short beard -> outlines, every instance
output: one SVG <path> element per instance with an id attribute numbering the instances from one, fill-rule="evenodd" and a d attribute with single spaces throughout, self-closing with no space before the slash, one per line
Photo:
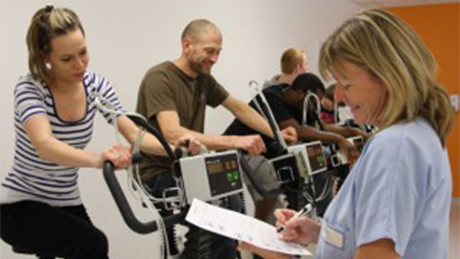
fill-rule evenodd
<path id="1" fill-rule="evenodd" d="M 193 71 L 199 74 L 199 73 L 203 73 L 204 71 L 202 66 L 198 63 L 190 63 L 190 66 Z"/>
<path id="2" fill-rule="evenodd" d="M 204 69 L 203 62 L 205 59 L 203 58 L 201 58 L 195 62 L 193 60 L 190 62 L 190 66 L 196 73 L 200 73 L 209 74 L 210 72 L 209 70 L 209 72 Z"/>

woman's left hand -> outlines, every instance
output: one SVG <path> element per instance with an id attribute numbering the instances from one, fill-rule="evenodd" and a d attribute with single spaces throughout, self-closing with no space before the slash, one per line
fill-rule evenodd
<path id="1" fill-rule="evenodd" d="M 247 250 L 260 256 L 266 259 L 289 259 L 291 255 L 284 254 L 274 251 L 264 249 L 250 244 L 245 242 L 239 242 L 238 249 L 239 251 Z"/>
<path id="2" fill-rule="evenodd" d="M 132 161 L 131 148 L 127 147 L 125 147 L 119 143 L 115 143 L 110 147 L 102 152 L 102 161 L 108 161 L 112 162 L 117 169 L 122 169 L 126 168 L 131 165 Z M 102 162 L 100 166 L 102 167 Z"/>

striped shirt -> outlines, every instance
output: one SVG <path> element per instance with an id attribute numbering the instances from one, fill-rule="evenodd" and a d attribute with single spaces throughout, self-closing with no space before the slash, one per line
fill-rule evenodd
<path id="1" fill-rule="evenodd" d="M 14 120 L 15 126 L 15 149 L 13 166 L 5 178 L 0 188 L 0 203 L 11 203 L 26 200 L 32 200 L 47 203 L 53 206 L 70 206 L 82 204 L 77 183 L 79 167 L 63 166 L 40 158 L 25 131 L 24 125 L 27 120 L 38 114 L 46 114 L 49 119 L 53 135 L 57 139 L 77 149 L 84 149 L 92 137 L 94 117 L 97 109 L 94 101 L 96 96 L 100 97 L 101 101 L 108 103 L 118 111 L 122 111 L 122 107 L 114 90 L 108 81 L 102 76 L 90 71 L 86 71 L 83 81 L 86 93 L 86 113 L 84 118 L 75 122 L 66 122 L 59 118 L 50 89 L 46 84 L 34 80 L 30 74 L 21 77 L 15 88 L 14 94 L 15 98 Z M 108 122 L 112 123 L 113 115 L 100 111 Z"/>

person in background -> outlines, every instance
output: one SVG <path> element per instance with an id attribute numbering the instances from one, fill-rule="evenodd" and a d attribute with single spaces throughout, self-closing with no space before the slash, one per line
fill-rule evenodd
<path id="1" fill-rule="evenodd" d="M 339 193 L 330 205 L 322 222 L 317 222 L 303 216 L 292 219 L 295 211 L 281 210 L 276 212 L 278 223 L 286 227 L 280 236 L 285 240 L 303 244 L 318 243 L 316 258 L 355 259 L 373 258 L 398 259 L 416 259 L 447 258 L 449 230 L 449 218 L 452 194 L 452 176 L 446 149 L 447 137 L 453 126 L 454 116 L 448 93 L 437 80 L 437 65 L 433 56 L 414 30 L 391 12 L 376 9 L 364 11 L 345 21 L 323 44 L 320 53 L 319 69 L 324 77 L 338 81 L 335 96 L 338 102 L 344 102 L 350 107 L 357 122 L 377 126 L 380 131 L 371 138 Z M 288 258 L 288 256 L 254 247 L 243 243 L 239 249 L 249 249 L 267 258 Z"/>
<path id="2" fill-rule="evenodd" d="M 116 143 L 101 153 L 83 150 L 92 137 L 93 124 L 97 108 L 94 101 L 95 96 L 99 96 L 101 102 L 109 103 L 117 112 L 122 112 L 122 107 L 113 88 L 106 78 L 87 69 L 90 60 L 83 27 L 77 15 L 71 9 L 48 6 L 37 11 L 33 16 L 27 35 L 27 43 L 30 72 L 20 78 L 14 90 L 15 148 L 13 166 L 3 181 L 0 190 L 0 224 L 2 240 L 11 245 L 16 252 L 37 254 L 41 258 L 54 258 L 99 259 L 108 258 L 108 241 L 104 233 L 93 225 L 82 202 L 78 186 L 78 168 L 95 168 L 100 169 L 105 161 L 110 161 L 118 168 L 125 168 L 131 164 L 131 149 Z M 109 124 L 117 123 L 120 131 L 130 143 L 134 143 L 139 130 L 126 116 L 119 114 L 116 119 L 110 114 L 102 113 Z M 141 148 L 146 152 L 159 155 L 166 155 L 160 143 L 149 133 L 145 138 Z M 180 138 L 178 143 L 190 142 L 190 152 L 196 152 L 199 147 L 193 137 Z"/>
<path id="3" fill-rule="evenodd" d="M 317 95 L 319 100 L 323 97 L 325 90 L 324 84 L 317 76 L 311 73 L 302 73 L 296 77 L 291 85 L 285 84 L 273 85 L 263 90 L 263 93 L 273 114 L 274 118 L 280 129 L 290 128 L 291 127 L 295 129 L 299 140 L 304 142 L 315 141 L 320 141 L 324 144 L 335 144 L 352 161 L 356 160 L 359 155 L 357 148 L 345 138 L 360 135 L 366 135 L 358 129 L 340 127 L 335 125 L 324 125 L 322 130 L 316 127 L 321 123 L 318 119 L 315 109 L 316 105 L 315 100 L 311 99 L 308 107 L 308 111 L 304 111 L 304 100 L 308 93 Z M 276 188 L 276 178 L 271 169 L 272 167 L 264 156 L 251 156 L 246 158 L 249 164 L 253 170 L 259 183 L 267 189 L 271 189 Z M 246 181 L 249 192 L 255 201 L 255 217 L 266 222 L 272 214 L 278 198 L 269 198 L 261 197 L 255 190 L 250 182 Z M 253 134 L 256 132 L 236 118 L 227 128 L 223 134 L 226 135 L 248 135 Z M 271 148 L 273 140 L 267 137 L 263 136 L 266 146 Z M 307 112 L 307 125 L 302 124 L 303 112 Z M 328 200 L 320 210 L 321 216 L 329 200 Z M 256 107 L 254 99 L 248 104 L 252 107 Z M 325 181 L 318 175 L 317 183 Z"/>
<path id="4" fill-rule="evenodd" d="M 280 62 L 281 70 L 281 74 L 276 75 L 271 79 L 264 83 L 263 88 L 264 89 L 272 85 L 276 85 L 283 84 L 291 85 L 295 79 L 299 74 L 306 73 L 308 68 L 308 60 L 306 54 L 303 50 L 291 48 L 283 52 Z"/>
<path id="5" fill-rule="evenodd" d="M 334 83 L 327 88 L 322 99 L 321 100 L 321 111 L 319 115 L 320 121 L 324 124 L 335 124 L 336 122 L 335 116 L 337 111 L 336 112 L 334 93 L 336 87 Z"/>

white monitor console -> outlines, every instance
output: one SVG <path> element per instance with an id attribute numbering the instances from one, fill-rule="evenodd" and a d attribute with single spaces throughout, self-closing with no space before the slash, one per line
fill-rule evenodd
<path id="1" fill-rule="evenodd" d="M 323 147 L 320 141 L 313 141 L 315 142 L 306 143 L 288 147 L 289 153 L 294 154 L 298 157 L 297 161 L 299 168 L 301 168 L 300 172 L 304 176 L 316 174 L 327 170 L 327 166 L 323 152 Z"/>
<path id="2" fill-rule="evenodd" d="M 362 136 L 357 136 L 355 137 L 351 137 L 346 139 L 355 146 L 358 150 L 360 154 L 363 152 L 365 144 L 363 139 Z M 349 163 L 348 159 L 343 153 L 339 151 L 337 154 L 337 157 L 334 157 L 332 161 L 332 163 L 334 167 L 341 165 L 345 165 Z"/>
<path id="3" fill-rule="evenodd" d="M 270 160 L 274 168 L 279 182 L 287 182 L 300 177 L 307 177 L 327 170 L 327 166 L 323 152 L 323 148 L 320 141 L 316 141 L 314 142 L 306 143 L 288 147 L 288 154 Z"/>
<path id="4" fill-rule="evenodd" d="M 236 151 L 225 151 L 227 152 L 212 153 L 204 155 L 188 157 L 180 159 L 180 164 L 187 200 L 190 205 L 194 197 L 195 198 L 205 201 L 209 201 L 214 200 L 235 194 L 243 191 L 241 168 L 239 163 L 238 156 Z"/>

